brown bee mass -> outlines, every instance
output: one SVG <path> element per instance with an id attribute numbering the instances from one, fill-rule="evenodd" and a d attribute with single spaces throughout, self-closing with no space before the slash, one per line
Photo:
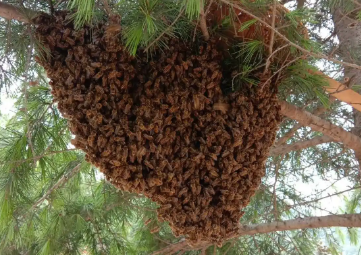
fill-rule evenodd
<path id="1" fill-rule="evenodd" d="M 55 17 L 40 16 L 37 21 L 37 35 L 52 55 L 49 59 L 36 59 L 44 67 L 51 82 L 52 92 L 59 109 L 68 120 L 71 131 L 76 137 L 71 142 L 86 153 L 86 159 L 100 169 L 109 181 L 119 189 L 144 194 L 159 204 L 158 219 L 168 221 L 176 235 L 185 235 L 189 241 L 194 243 L 201 241 L 220 242 L 238 231 L 240 218 L 244 213 L 240 210 L 247 205 L 258 187 L 265 172 L 265 163 L 270 147 L 273 143 L 280 118 L 275 86 L 267 85 L 263 88 L 246 84 L 237 92 L 224 96 L 221 90 L 222 70 L 221 63 L 223 56 L 217 48 L 217 42 L 212 40 L 195 50 L 192 44 L 176 39 L 169 39 L 169 47 L 148 56 L 139 51 L 137 57 L 130 56 L 120 38 L 112 32 L 114 25 L 99 24 L 91 29 L 87 27 L 75 31 L 72 22 L 65 21 L 66 12 L 58 12 Z"/>

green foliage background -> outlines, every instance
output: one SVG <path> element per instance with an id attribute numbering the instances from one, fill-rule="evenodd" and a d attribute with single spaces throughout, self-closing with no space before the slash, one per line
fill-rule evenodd
<path id="1" fill-rule="evenodd" d="M 104 179 L 97 169 L 85 162 L 83 153 L 71 147 L 70 140 L 72 136 L 68 130 L 66 120 L 62 117 L 53 101 L 47 79 L 33 58 L 42 46 L 33 36 L 33 27 L 16 22 L 0 19 L 0 88 L 16 101 L 10 116 L 0 115 L 0 254 L 86 254 L 142 254 L 149 254 L 181 239 L 173 236 L 167 222 L 157 222 L 156 213 L 157 205 L 141 195 L 128 193 L 117 190 Z M 361 203 L 361 193 L 358 187 L 358 166 L 351 151 L 336 142 L 270 158 L 267 162 L 267 173 L 260 188 L 245 211 L 241 224 L 256 224 L 312 216 L 330 211 L 319 202 L 327 195 L 334 196 L 335 189 L 341 187 L 336 183 L 346 183 L 354 189 L 346 193 L 344 207 L 333 208 L 331 213 L 360 213 Z M 195 23 L 199 17 L 202 2 L 195 0 L 110 0 L 111 11 L 122 16 L 122 37 L 130 53 L 136 54 L 137 50 L 150 46 L 149 53 L 155 48 L 167 47 L 164 36 L 177 37 L 192 40 Z M 360 247 L 358 232 L 354 228 L 343 231 L 333 228 L 315 230 L 309 229 L 240 237 L 229 241 L 221 248 L 211 246 L 203 252 L 207 254 L 300 254 L 340 254 L 344 241 Z M 330 102 L 323 89 L 325 83 L 320 77 L 309 74 L 308 70 L 320 64 L 319 60 L 310 57 L 295 61 L 293 65 L 286 67 L 271 65 L 273 73 L 284 67 L 283 77 L 279 90 L 279 97 L 312 112 L 320 108 L 327 109 L 322 117 L 334 123 L 349 129 L 353 126 L 351 110 L 339 102 Z M 309 4 L 308 8 L 294 10 L 285 15 L 286 34 L 290 40 L 313 52 L 328 52 L 337 42 L 333 40 L 323 43 L 318 28 L 333 30 L 330 21 L 330 10 L 336 6 L 349 11 L 356 7 L 351 0 L 341 1 L 323 0 L 316 5 Z M 26 0 L 21 3 L 26 7 L 35 10 L 49 12 L 51 5 L 57 9 L 67 9 L 75 11 L 72 17 L 78 28 L 86 24 L 91 25 L 107 19 L 103 1 L 83 0 L 57 1 Z M 257 84 L 252 77 L 252 71 L 264 67 L 266 52 L 265 46 L 257 39 L 236 45 L 232 50 L 233 62 L 224 64 L 239 66 L 239 74 L 230 89 L 236 89 L 245 82 Z M 300 127 L 286 143 L 290 144 L 311 139 L 322 135 L 305 127 Z M 273 1 L 264 0 L 248 1 L 237 1 L 257 15 L 264 13 Z M 329 188 L 317 191 L 317 187 L 311 195 L 303 195 L 296 185 L 302 183 L 312 187 L 321 181 L 330 183 Z M 280 127 L 278 139 L 287 134 L 297 123 L 286 118 Z M 236 20 L 233 12 L 224 20 L 221 27 L 208 27 L 211 33 L 216 34 Z M 296 30 L 300 20 L 310 28 L 310 40 L 304 40 Z M 241 30 L 245 30 L 258 21 L 252 20 L 242 25 Z M 185 254 L 199 254 L 203 251 L 193 250 Z M 337 70 L 339 66 L 327 63 Z M 286 1 L 292 6 L 296 2 Z M 296 49 L 290 49 L 297 56 Z M 159 232 L 152 233 L 159 226 Z M 18 2 L 5 1 L 17 5 Z"/>

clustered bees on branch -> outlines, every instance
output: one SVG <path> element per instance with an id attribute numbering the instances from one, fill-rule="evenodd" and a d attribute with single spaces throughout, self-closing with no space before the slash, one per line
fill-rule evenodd
<path id="1" fill-rule="evenodd" d="M 68 120 L 71 132 L 76 136 L 72 143 L 86 153 L 86 159 L 100 169 L 111 183 L 122 190 L 144 194 L 159 204 L 158 219 L 168 221 L 175 235 L 184 235 L 192 244 L 201 241 L 219 242 L 237 232 L 240 218 L 244 213 L 240 210 L 247 205 L 258 187 L 265 172 L 264 164 L 270 147 L 274 141 L 280 117 L 275 88 L 267 85 L 261 90 L 258 86 L 244 85 L 240 91 L 224 96 L 220 88 L 222 73 L 221 63 L 223 56 L 216 48 L 217 41 L 212 40 L 195 50 L 193 44 L 176 39 L 169 39 L 169 48 L 153 53 L 150 57 L 140 51 L 136 57 L 130 56 L 118 36 L 107 32 L 108 25 L 100 24 L 93 28 L 85 27 L 75 31 L 72 22 L 65 21 L 66 12 L 58 12 L 54 17 L 42 16 L 37 19 L 37 36 L 51 52 L 51 59 L 36 58 L 45 69 L 49 78 L 53 95 L 59 109 Z"/>

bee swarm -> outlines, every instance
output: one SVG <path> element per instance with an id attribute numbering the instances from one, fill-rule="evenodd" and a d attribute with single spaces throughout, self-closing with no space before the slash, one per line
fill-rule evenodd
<path id="1" fill-rule="evenodd" d="M 86 153 L 86 159 L 100 169 L 111 183 L 122 190 L 144 194 L 159 204 L 158 219 L 168 221 L 175 235 L 185 235 L 190 242 L 207 241 L 220 243 L 238 231 L 240 218 L 244 213 L 240 210 L 246 206 L 257 189 L 265 172 L 264 164 L 274 140 L 280 117 L 275 86 L 265 86 L 262 90 L 257 86 L 244 85 L 241 90 L 226 96 L 221 92 L 222 67 L 221 69 L 222 53 L 216 49 L 216 41 L 212 40 L 194 52 L 193 44 L 170 38 L 169 47 L 148 57 L 140 51 L 137 57 L 130 56 L 120 38 L 110 31 L 108 24 L 100 24 L 93 28 L 85 27 L 76 31 L 72 23 L 65 20 L 66 12 L 58 12 L 54 17 L 42 16 L 37 19 L 37 36 L 51 52 L 51 58 L 37 58 L 51 80 L 52 93 L 60 111 L 68 119 L 71 132 L 76 136 L 71 142 Z"/>

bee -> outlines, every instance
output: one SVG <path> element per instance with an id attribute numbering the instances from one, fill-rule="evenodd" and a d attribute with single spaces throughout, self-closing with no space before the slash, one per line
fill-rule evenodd
<path id="1" fill-rule="evenodd" d="M 161 208 L 164 210 L 167 210 L 173 207 L 172 204 L 165 204 L 164 206 L 163 204 Z"/>
<path id="2" fill-rule="evenodd" d="M 163 73 L 165 73 L 165 74 L 169 72 L 172 68 L 172 66 L 173 65 L 169 64 L 163 69 Z"/>
<path id="3" fill-rule="evenodd" d="M 190 201 L 190 197 L 188 193 L 188 196 L 186 196 L 182 203 L 183 205 L 186 204 Z"/>
<path id="4" fill-rule="evenodd" d="M 182 188 L 178 194 L 179 199 L 183 194 L 187 193 L 188 189 L 189 188 L 185 187 L 183 188 Z"/>
<path id="5" fill-rule="evenodd" d="M 150 217 L 149 219 L 145 221 L 144 225 L 147 226 L 152 220 Z"/>
<path id="6" fill-rule="evenodd" d="M 116 160 L 110 160 L 109 163 L 117 167 L 121 166 L 121 162 L 120 162 Z"/>
<path id="7" fill-rule="evenodd" d="M 216 172 L 216 168 L 212 167 L 213 168 L 209 168 L 209 172 L 210 176 L 217 178 L 219 177 L 219 175 L 217 171 Z"/>
<path id="8" fill-rule="evenodd" d="M 144 165 L 153 170 L 156 169 L 154 167 L 149 161 L 145 160 L 144 161 Z"/>
<path id="9" fill-rule="evenodd" d="M 101 157 L 106 157 L 110 155 L 111 154 L 111 150 L 107 149 L 105 150 L 101 153 Z"/>
<path id="10" fill-rule="evenodd" d="M 161 227 L 156 227 L 152 229 L 149 231 L 153 234 L 159 232 L 160 228 Z"/>

